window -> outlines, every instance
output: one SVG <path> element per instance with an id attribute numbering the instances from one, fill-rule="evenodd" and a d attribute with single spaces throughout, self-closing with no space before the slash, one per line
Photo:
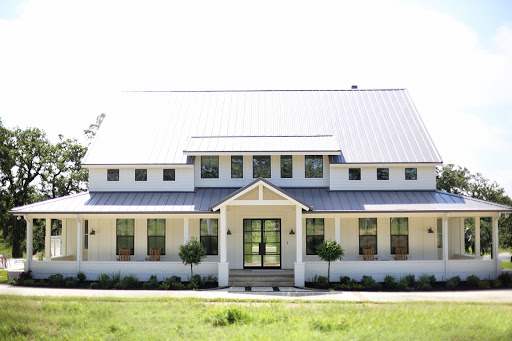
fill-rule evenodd
<path id="1" fill-rule="evenodd" d="M 147 254 L 149 255 L 151 249 L 160 249 L 161 255 L 165 255 L 165 232 L 166 228 L 165 219 L 147 219 Z"/>
<path id="2" fill-rule="evenodd" d="M 417 180 L 417 168 L 405 168 L 405 180 Z"/>
<path id="3" fill-rule="evenodd" d="M 368 249 L 373 248 L 375 254 L 377 254 L 377 218 L 359 218 L 359 254 L 362 255 L 363 253 L 363 248 Z"/>
<path id="4" fill-rule="evenodd" d="M 320 156 L 316 155 L 306 155 L 305 158 L 305 177 L 308 178 L 322 178 L 323 176 L 323 158 L 320 154 Z"/>
<path id="5" fill-rule="evenodd" d="M 389 180 L 389 168 L 377 168 L 377 180 Z"/>
<path id="6" fill-rule="evenodd" d="M 442 219 L 437 219 L 437 248 L 442 248 L 443 246 L 443 242 L 442 231 L 443 233 L 442 226 Z"/>
<path id="7" fill-rule="evenodd" d="M 243 178 L 243 156 L 231 156 L 231 178 Z"/>
<path id="8" fill-rule="evenodd" d="M 408 254 L 409 253 L 408 246 L 408 218 L 390 218 L 391 228 L 391 254 L 396 254 L 396 248 L 406 248 Z"/>
<path id="9" fill-rule="evenodd" d="M 349 180 L 361 180 L 361 169 L 359 168 L 349 168 Z"/>
<path id="10" fill-rule="evenodd" d="M 219 178 L 219 157 L 217 156 L 201 156 L 201 178 Z"/>
<path id="11" fill-rule="evenodd" d="M 89 233 L 88 224 L 88 220 L 85 220 L 84 223 L 84 250 L 87 250 L 88 248 L 88 239 Z"/>
<path id="12" fill-rule="evenodd" d="M 269 156 L 253 156 L 253 178 L 258 178 L 260 177 L 265 178 L 270 178 L 271 176 L 271 157 Z"/>
<path id="13" fill-rule="evenodd" d="M 318 255 L 317 247 L 324 241 L 324 218 L 306 218 L 306 255 Z"/>
<path id="14" fill-rule="evenodd" d="M 135 169 L 135 181 L 147 181 L 147 169 Z"/>
<path id="15" fill-rule="evenodd" d="M 163 181 L 175 181 L 175 169 L 163 169 Z"/>
<path id="16" fill-rule="evenodd" d="M 281 178 L 292 178 L 292 169 L 293 171 L 292 162 L 292 155 L 281 155 L 280 159 L 281 165 Z"/>
<path id="17" fill-rule="evenodd" d="M 119 249 L 130 249 L 130 254 L 134 256 L 134 219 L 116 219 L 116 255 L 120 254 L 119 253 Z"/>
<path id="18" fill-rule="evenodd" d="M 207 255 L 218 255 L 218 219 L 200 219 L 200 240 L 201 244 L 205 247 L 207 251 Z"/>
<path id="19" fill-rule="evenodd" d="M 108 169 L 107 172 L 107 181 L 119 181 L 119 169 Z"/>

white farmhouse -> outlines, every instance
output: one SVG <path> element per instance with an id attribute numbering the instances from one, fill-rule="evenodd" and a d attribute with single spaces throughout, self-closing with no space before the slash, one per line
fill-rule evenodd
<path id="1" fill-rule="evenodd" d="M 89 169 L 89 192 L 41 202 L 12 209 L 11 214 L 24 217 L 27 222 L 27 255 L 32 255 L 33 219 L 46 219 L 47 226 L 55 219 L 61 221 L 62 233 L 53 237 L 47 227 L 45 259 L 39 262 L 27 256 L 25 270 L 32 270 L 36 278 L 45 278 L 53 272 L 74 275 L 80 270 L 93 280 L 100 273 L 134 274 L 143 280 L 154 274 L 161 280 L 172 275 L 178 275 L 186 279 L 189 273 L 178 257 L 179 246 L 193 237 L 198 238 L 208 251 L 207 259 L 197 267 L 197 274 L 218 276 L 220 285 L 244 285 L 244 275 L 257 273 L 260 279 L 253 285 L 302 285 L 315 275 L 327 275 L 327 264 L 318 258 L 316 246 L 324 240 L 337 240 L 345 251 L 343 259 L 331 264 L 331 279 L 344 275 L 357 279 L 368 274 L 381 281 L 385 275 L 434 274 L 439 281 L 458 275 L 464 278 L 470 275 L 494 279 L 502 271 L 498 255 L 498 217 L 512 211 L 510 207 L 436 191 L 436 166 L 442 166 L 442 160 L 407 91 L 403 89 L 373 90 L 352 90 L 325 91 L 198 91 L 132 92 L 126 94 L 126 106 L 118 115 L 107 116 L 83 161 L 83 167 Z M 491 218 L 492 222 L 492 258 L 480 256 L 480 221 Z M 475 218 L 476 239 L 474 256 L 465 254 L 464 218 Z M 160 251 L 160 260 L 149 257 L 151 249 Z"/>

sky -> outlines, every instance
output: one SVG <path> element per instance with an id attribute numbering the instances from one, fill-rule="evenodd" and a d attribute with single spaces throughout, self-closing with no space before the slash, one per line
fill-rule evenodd
<path id="1" fill-rule="evenodd" d="M 101 113 L 114 114 L 122 91 L 139 90 L 350 89 L 351 85 L 358 85 L 360 89 L 407 88 L 445 163 L 455 163 L 495 181 L 512 196 L 512 0 L 478 0 L 299 1 L 140 1 L 0 0 L 0 117 L 7 127 L 40 127 L 52 139 L 56 141 L 58 134 L 82 139 L 83 132 Z"/>

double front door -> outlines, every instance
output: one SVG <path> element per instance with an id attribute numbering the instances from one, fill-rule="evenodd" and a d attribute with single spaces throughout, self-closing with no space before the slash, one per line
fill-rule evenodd
<path id="1" fill-rule="evenodd" d="M 244 241 L 244 268 L 281 268 L 281 223 L 280 219 L 243 219 Z"/>

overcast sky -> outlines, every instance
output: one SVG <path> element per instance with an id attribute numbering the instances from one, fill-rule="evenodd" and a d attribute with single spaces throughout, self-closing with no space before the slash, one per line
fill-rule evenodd
<path id="1" fill-rule="evenodd" d="M 503 0 L 355 1 L 116 1 L 60 1 L 0 0 L 0 116 L 6 126 L 41 127 L 54 140 L 58 134 L 82 139 L 82 132 L 99 114 L 113 112 L 120 92 L 124 90 L 300 89 L 348 89 L 355 83 L 362 89 L 389 88 L 407 88 L 446 163 L 455 163 L 497 181 L 512 196 L 512 1 Z"/>

